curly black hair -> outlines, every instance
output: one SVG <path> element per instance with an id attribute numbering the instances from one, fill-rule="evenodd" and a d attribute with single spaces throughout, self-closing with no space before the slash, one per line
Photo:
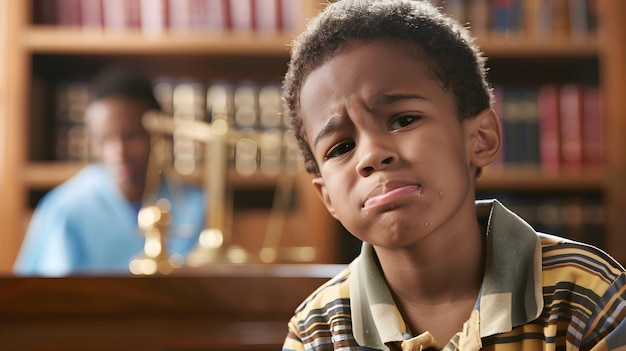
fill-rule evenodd
<path id="1" fill-rule="evenodd" d="M 486 77 L 486 60 L 466 28 L 434 7 L 427 1 L 405 0 L 341 0 L 330 4 L 314 18 L 310 21 L 306 29 L 292 44 L 290 61 L 283 83 L 283 97 L 292 127 L 303 155 L 307 172 L 319 176 L 319 169 L 307 142 L 300 111 L 300 95 L 303 83 L 311 72 L 339 53 L 347 42 L 354 40 L 384 40 L 397 43 L 411 52 L 416 51 L 410 49 L 417 47 L 426 54 L 426 61 L 434 77 L 442 83 L 443 88 L 454 93 L 458 115 L 461 120 L 473 117 L 484 109 L 490 107 L 493 101 L 493 94 Z"/>
<path id="2" fill-rule="evenodd" d="M 131 65 L 125 64 L 113 64 L 102 69 L 90 83 L 90 90 L 93 101 L 103 100 L 111 97 L 122 98 L 143 103 L 150 109 L 161 110 L 159 103 L 154 95 L 152 83 L 149 78 L 142 73 L 139 69 Z"/>

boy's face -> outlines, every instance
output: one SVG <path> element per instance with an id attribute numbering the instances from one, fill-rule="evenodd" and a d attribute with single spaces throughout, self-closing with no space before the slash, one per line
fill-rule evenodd
<path id="1" fill-rule="evenodd" d="M 457 118 L 454 95 L 442 89 L 441 83 L 435 80 L 424 62 L 413 57 L 397 45 L 378 41 L 363 43 L 354 40 L 338 54 L 310 73 L 305 80 L 301 92 L 301 109 L 307 141 L 319 166 L 321 176 L 312 181 L 329 211 L 355 236 L 374 245 L 392 248 L 407 246 L 437 230 L 462 230 L 467 223 L 459 218 L 474 218 L 474 182 L 476 167 L 483 166 L 473 153 L 479 144 L 474 118 L 463 122 Z"/>
<path id="2" fill-rule="evenodd" d="M 134 200 L 142 194 L 145 180 L 147 166 L 150 150 L 150 135 L 144 128 L 142 124 L 142 117 L 147 108 L 143 103 L 121 98 L 113 97 L 97 101 L 91 104 L 86 112 L 86 119 L 91 145 L 94 152 L 102 161 L 110 172 L 121 191 L 128 197 Z"/>

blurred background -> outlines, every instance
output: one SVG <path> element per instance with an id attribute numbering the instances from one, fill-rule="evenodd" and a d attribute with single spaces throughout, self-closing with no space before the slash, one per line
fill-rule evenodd
<path id="1" fill-rule="evenodd" d="M 286 255 L 282 262 L 345 263 L 357 255 L 361 245 L 330 217 L 311 188 L 309 176 L 300 168 L 277 98 L 288 59 L 289 43 L 324 4 L 315 0 L 0 0 L 0 273 L 9 274 L 34 208 L 45 193 L 74 175 L 91 160 L 83 123 L 83 112 L 91 94 L 86 83 L 103 67 L 117 63 L 134 64 L 153 80 L 154 92 L 166 113 L 175 116 L 183 111 L 199 121 L 211 121 L 213 91 L 221 89 L 228 95 L 228 117 L 237 130 L 253 133 L 261 141 L 249 152 L 230 153 L 225 168 L 234 221 L 230 223 L 232 242 L 257 255 L 261 253 L 269 235 L 279 248 L 306 247 L 297 257 Z M 489 76 L 496 95 L 495 107 L 503 122 L 505 145 L 499 161 L 485 170 L 478 184 L 478 198 L 496 197 L 540 230 L 597 245 L 625 264 L 626 190 L 626 95 L 626 3 L 621 0 L 431 0 L 470 28 L 488 58 Z M 284 174 L 295 175 L 283 209 L 283 226 L 268 232 L 278 186 Z M 190 158 L 198 157 L 198 163 L 177 171 L 188 181 L 203 184 L 202 155 L 192 154 Z"/>

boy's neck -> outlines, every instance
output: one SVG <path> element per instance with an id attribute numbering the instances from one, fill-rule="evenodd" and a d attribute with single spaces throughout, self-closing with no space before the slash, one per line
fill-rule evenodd
<path id="1" fill-rule="evenodd" d="M 484 231 L 487 229 L 477 224 L 474 229 L 455 234 L 449 232 L 448 237 L 444 238 L 439 235 L 434 235 L 436 242 L 425 242 L 409 250 L 402 251 L 376 249 L 379 261 L 397 305 L 410 331 L 415 335 L 428 331 L 433 335 L 440 350 L 463 327 L 463 323 L 469 319 L 479 293 L 484 271 Z M 423 253 L 415 256 L 415 252 Z"/>
<path id="2" fill-rule="evenodd" d="M 476 298 L 482 282 L 484 267 L 484 229 L 476 222 L 472 229 L 459 232 L 450 231 L 433 235 L 413 247 L 401 250 L 387 250 L 377 247 L 376 250 L 382 270 L 393 294 L 398 298 L 404 301 L 431 305 L 440 303 L 444 304 L 471 296 Z"/>

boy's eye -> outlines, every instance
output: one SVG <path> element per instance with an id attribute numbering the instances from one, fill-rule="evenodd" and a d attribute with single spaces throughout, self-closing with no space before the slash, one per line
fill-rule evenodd
<path id="1" fill-rule="evenodd" d="M 344 141 L 335 145 L 326 153 L 325 158 L 326 159 L 337 157 L 350 151 L 354 148 L 354 144 L 355 145 L 353 141 Z"/>
<path id="2" fill-rule="evenodd" d="M 421 118 L 420 116 L 416 115 L 403 115 L 393 120 L 389 126 L 389 130 L 392 130 L 390 131 L 401 129 L 408 126 L 409 125 Z"/>

